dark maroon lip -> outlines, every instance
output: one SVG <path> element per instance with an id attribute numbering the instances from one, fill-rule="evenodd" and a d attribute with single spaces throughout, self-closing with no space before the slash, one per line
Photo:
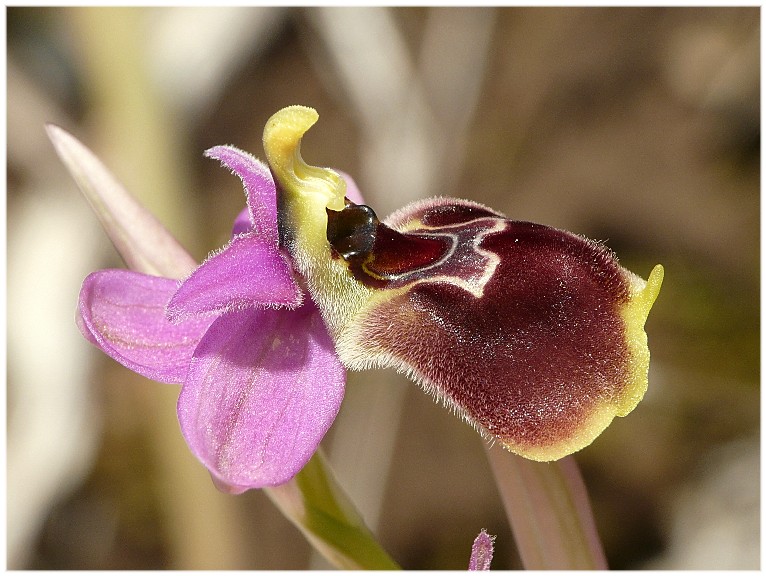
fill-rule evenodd
<path id="1" fill-rule="evenodd" d="M 331 242 L 348 264 L 351 275 L 366 286 L 380 289 L 405 288 L 382 301 L 361 320 L 363 340 L 409 366 L 426 386 L 436 390 L 486 432 L 513 446 L 549 446 L 568 441 L 605 402 L 620 397 L 628 382 L 630 352 L 620 311 L 630 296 L 626 278 L 613 253 L 603 245 L 568 232 L 535 223 L 511 221 L 469 203 L 450 205 L 443 198 L 431 209 L 421 206 L 401 233 L 378 221 L 371 209 L 354 206 L 336 214 Z"/>

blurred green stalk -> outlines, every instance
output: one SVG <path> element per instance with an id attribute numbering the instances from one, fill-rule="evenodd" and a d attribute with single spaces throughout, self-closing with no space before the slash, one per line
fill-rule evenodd
<path id="1" fill-rule="evenodd" d="M 533 570 L 588 570 L 607 569 L 607 563 L 595 524 L 586 488 L 576 462 L 571 455 L 554 462 L 537 462 L 525 459 L 496 446 L 486 449 L 524 567 Z"/>
<path id="2" fill-rule="evenodd" d="M 277 506 L 301 531 L 316 549 L 333 565 L 346 569 L 377 569 L 388 570 L 399 569 L 398 563 L 394 562 L 377 542 L 351 501 L 337 482 L 320 449 L 291 483 L 265 490 Z"/>

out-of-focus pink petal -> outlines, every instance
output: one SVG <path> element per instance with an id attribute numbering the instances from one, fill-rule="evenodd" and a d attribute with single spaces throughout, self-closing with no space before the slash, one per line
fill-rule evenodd
<path id="1" fill-rule="evenodd" d="M 290 265 L 273 243 L 253 232 L 237 236 L 221 251 L 214 254 L 192 273 L 173 296 L 168 304 L 167 313 L 173 322 L 193 315 L 214 312 L 221 313 L 253 307 L 274 307 L 278 306 L 295 307 L 302 303 L 303 293 L 294 281 Z"/>
<path id="2" fill-rule="evenodd" d="M 267 239 L 276 246 L 278 242 L 276 198 L 276 188 L 269 168 L 250 154 L 231 146 L 216 146 L 206 151 L 204 155 L 218 160 L 225 166 L 234 172 L 242 181 L 245 189 L 250 217 L 254 230 L 261 236 Z"/>
<path id="3" fill-rule="evenodd" d="M 150 274 L 181 278 L 196 266 L 196 262 L 154 216 L 132 196 L 93 153 L 73 136 L 58 126 L 48 124 L 46 128 L 57 152 L 97 215 L 117 250 L 131 269 Z"/>
<path id="4" fill-rule="evenodd" d="M 78 308 L 78 325 L 86 338 L 95 344 L 111 357 L 130 369 L 151 379 L 167 383 L 180 383 L 184 381 L 195 348 L 213 319 L 194 319 L 178 324 L 171 324 L 165 316 L 165 307 L 179 284 L 174 280 L 142 274 L 126 270 L 103 270 L 91 274 L 85 279 L 81 289 Z"/>
<path id="5" fill-rule="evenodd" d="M 232 231 L 232 237 L 237 235 L 244 234 L 252 230 L 253 226 L 250 218 L 249 209 L 246 207 L 237 215 L 233 224 Z"/>
<path id="6" fill-rule="evenodd" d="M 238 493 L 249 489 L 282 484 L 294 476 L 309 460 L 337 414 L 344 392 L 345 372 L 337 357 L 318 310 L 312 302 L 294 311 L 250 310 L 229 313 L 218 318 L 212 325 L 195 352 L 186 382 L 179 397 L 178 414 L 183 433 L 192 451 L 229 492 Z"/>
<path id="7" fill-rule="evenodd" d="M 343 178 L 346 183 L 346 197 L 356 204 L 364 204 L 365 202 L 363 197 L 356 184 L 354 180 L 351 176 L 344 172 L 339 170 L 335 171 Z"/>

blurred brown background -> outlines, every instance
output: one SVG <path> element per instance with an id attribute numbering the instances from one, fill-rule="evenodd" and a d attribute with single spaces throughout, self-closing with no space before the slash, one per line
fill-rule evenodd
<path id="1" fill-rule="evenodd" d="M 69 569 L 220 568 L 255 569 L 328 567 L 259 491 L 236 497 L 219 494 L 183 444 L 174 412 L 177 389 L 140 379 L 100 354 L 79 336 L 73 318 L 79 285 L 89 270 L 121 264 L 46 138 L 42 124 L 48 120 L 67 128 L 93 149 L 199 259 L 227 241 L 231 220 L 244 204 L 239 181 L 201 154 L 207 147 L 228 142 L 263 157 L 260 139 L 265 120 L 282 106 L 300 103 L 318 108 L 320 120 L 302 145 L 307 162 L 347 170 L 382 217 L 410 200 L 436 194 L 466 197 L 490 205 L 515 219 L 537 221 L 608 241 L 626 267 L 644 277 L 658 261 L 666 267 L 665 285 L 646 326 L 653 357 L 648 396 L 628 418 L 618 419 L 594 444 L 578 454 L 611 568 L 759 568 L 759 340 L 760 19 L 759 8 L 252 8 L 8 8 L 8 559 L 10 568 Z M 472 540 L 482 527 L 499 536 L 493 569 L 520 567 L 479 436 L 401 377 L 388 372 L 351 373 L 343 409 L 324 445 L 339 477 L 392 557 L 409 569 L 465 569 Z"/>

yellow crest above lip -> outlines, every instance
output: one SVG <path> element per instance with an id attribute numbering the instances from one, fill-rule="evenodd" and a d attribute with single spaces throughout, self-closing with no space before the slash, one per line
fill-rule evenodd
<path id="1" fill-rule="evenodd" d="M 352 278 L 343 260 L 332 257 L 332 248 L 327 238 L 328 210 L 341 212 L 345 206 L 346 183 L 340 175 L 331 169 L 309 166 L 300 155 L 301 137 L 317 122 L 318 114 L 312 107 L 290 106 L 275 113 L 268 121 L 264 129 L 263 142 L 268 162 L 278 186 L 278 199 L 277 204 L 281 244 L 290 253 L 295 268 L 305 280 L 313 298 L 320 307 L 325 322 L 332 335 L 337 335 L 369 299 L 371 291 Z"/>
<path id="2" fill-rule="evenodd" d="M 311 166 L 304 162 L 300 153 L 300 145 L 303 135 L 319 120 L 317 111 L 309 107 L 295 105 L 281 109 L 269 119 L 264 129 L 263 142 L 268 162 L 276 178 L 289 197 L 301 196 L 310 198 L 312 204 L 317 201 L 322 201 L 326 207 L 336 211 L 344 208 L 345 182 L 337 173 L 330 169 Z"/>

